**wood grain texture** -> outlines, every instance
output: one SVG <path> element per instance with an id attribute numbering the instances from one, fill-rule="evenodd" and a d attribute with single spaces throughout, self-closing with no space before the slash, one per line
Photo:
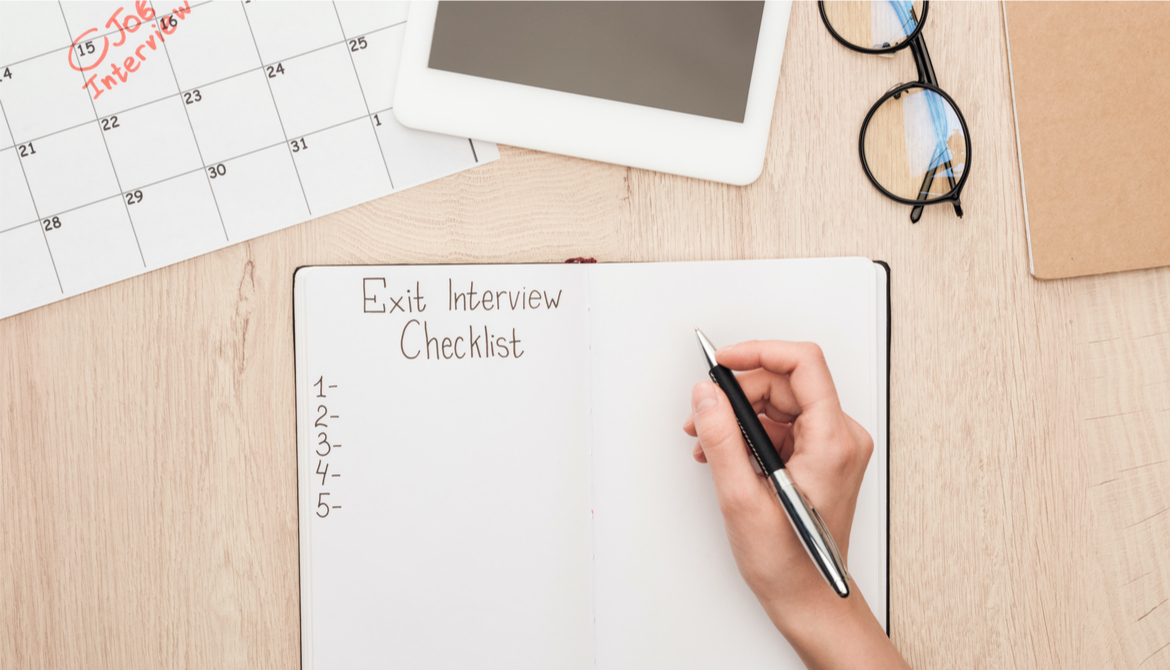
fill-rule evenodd
<path id="1" fill-rule="evenodd" d="M 811 2 L 793 6 L 765 173 L 757 183 L 740 188 L 505 147 L 496 163 L 0 321 L 0 668 L 285 668 L 298 666 L 299 625 L 291 287 L 294 268 L 305 264 L 559 261 L 581 255 L 609 262 L 856 255 L 888 260 L 892 268 L 894 320 L 891 443 L 891 619 L 893 640 L 917 668 L 1170 668 L 1170 366 L 1170 268 L 1044 283 L 1029 278 L 1001 7 L 991 3 L 942 3 L 932 6 L 924 33 L 940 80 L 968 119 L 973 145 L 962 220 L 944 206 L 928 207 L 919 225 L 909 224 L 909 208 L 884 199 L 864 178 L 857 156 L 857 131 L 868 107 L 891 85 L 915 77 L 909 53 L 889 59 L 851 52 L 830 39 Z"/>

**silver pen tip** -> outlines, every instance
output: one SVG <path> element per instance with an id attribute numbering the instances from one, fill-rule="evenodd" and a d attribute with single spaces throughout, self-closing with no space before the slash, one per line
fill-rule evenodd
<path id="1" fill-rule="evenodd" d="M 701 348 L 703 352 L 709 368 L 714 368 L 717 364 L 715 356 L 715 348 L 707 337 L 695 326 L 695 332 Z"/>

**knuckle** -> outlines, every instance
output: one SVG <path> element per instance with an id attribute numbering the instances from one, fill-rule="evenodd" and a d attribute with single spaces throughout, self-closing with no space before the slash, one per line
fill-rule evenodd
<path id="1" fill-rule="evenodd" d="M 814 361 L 824 361 L 825 359 L 822 348 L 817 344 L 813 342 L 805 342 L 801 344 L 802 353 L 805 357 Z"/>

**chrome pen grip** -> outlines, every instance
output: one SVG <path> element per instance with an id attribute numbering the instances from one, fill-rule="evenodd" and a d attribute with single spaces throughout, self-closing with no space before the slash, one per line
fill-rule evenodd
<path id="1" fill-rule="evenodd" d="M 820 515 L 807 501 L 783 468 L 772 472 L 770 476 L 782 505 L 793 528 L 808 554 L 826 580 L 841 598 L 849 597 L 848 571 L 832 536 Z"/>

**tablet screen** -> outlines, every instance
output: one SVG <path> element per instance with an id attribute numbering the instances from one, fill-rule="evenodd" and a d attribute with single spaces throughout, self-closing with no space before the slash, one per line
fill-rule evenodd
<path id="1" fill-rule="evenodd" d="M 742 123 L 745 115 L 764 2 L 439 2 L 428 66 L 434 69 Z"/>

